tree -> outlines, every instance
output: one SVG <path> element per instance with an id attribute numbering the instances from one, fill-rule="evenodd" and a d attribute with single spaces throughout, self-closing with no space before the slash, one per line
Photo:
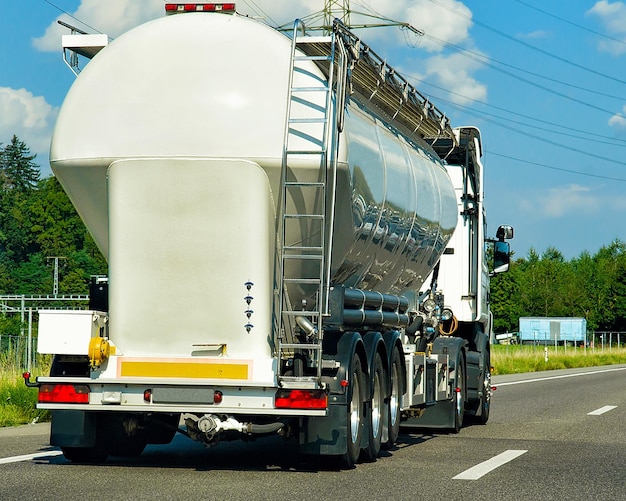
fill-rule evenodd
<path id="1" fill-rule="evenodd" d="M 3 191 L 12 190 L 23 192 L 35 189 L 40 179 L 40 172 L 39 167 L 34 161 L 37 155 L 31 155 L 30 150 L 23 141 L 19 140 L 14 134 L 10 143 L 0 151 L 0 177 Z"/>

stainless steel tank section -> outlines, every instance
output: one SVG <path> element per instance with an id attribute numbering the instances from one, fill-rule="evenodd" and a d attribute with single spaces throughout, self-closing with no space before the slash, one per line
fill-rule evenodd
<path id="1" fill-rule="evenodd" d="M 291 41 L 281 33 L 248 18 L 218 14 L 183 14 L 149 22 L 116 39 L 90 62 L 72 87 L 60 112 L 51 149 L 51 165 L 106 257 L 108 252 L 107 168 L 115 160 L 133 158 L 235 158 L 255 162 L 266 171 L 275 200 L 279 200 L 279 179 L 283 145 Z M 423 145 L 410 144 L 388 124 L 381 121 L 362 103 L 351 100 L 347 109 L 345 130 L 341 133 L 332 268 L 333 281 L 347 286 L 393 293 L 419 289 L 445 248 L 457 222 L 455 191 L 441 162 Z M 312 61 L 309 68 L 310 78 L 317 81 L 324 77 Z M 293 170 L 310 173 L 316 166 L 303 164 Z"/>

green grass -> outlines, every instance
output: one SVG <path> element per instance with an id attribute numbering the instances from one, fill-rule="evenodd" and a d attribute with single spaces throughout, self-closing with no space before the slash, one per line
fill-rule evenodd
<path id="1" fill-rule="evenodd" d="M 36 409 L 36 405 L 38 393 L 36 389 L 26 387 L 22 375 L 22 371 L 15 362 L 15 355 L 11 352 L 1 352 L 0 357 L 0 427 L 14 426 L 41 421 L 46 421 L 50 419 L 49 411 Z M 49 370 L 49 363 L 43 359 L 40 364 L 33 372 L 33 376 L 48 374 Z"/>
<path id="2" fill-rule="evenodd" d="M 493 345 L 491 363 L 494 368 L 493 375 L 511 374 L 549 370 L 586 367 L 621 364 L 626 364 L 626 348 L 617 348 L 591 349 L 557 346 L 548 346 L 548 360 L 545 359 L 545 346 L 501 345 Z"/>

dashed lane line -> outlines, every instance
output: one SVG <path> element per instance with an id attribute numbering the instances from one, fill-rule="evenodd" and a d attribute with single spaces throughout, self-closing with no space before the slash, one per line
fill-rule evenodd
<path id="1" fill-rule="evenodd" d="M 603 414 L 616 408 L 618 406 L 612 405 L 607 405 L 588 413 L 588 415 L 598 416 Z"/>
<path id="2" fill-rule="evenodd" d="M 56 456 L 62 455 L 62 451 L 58 450 L 49 451 L 36 453 L 17 456 L 8 457 L 4 458 L 0 458 L 0 464 L 6 464 L 26 461 L 38 459 L 43 459 Z"/>
<path id="3" fill-rule="evenodd" d="M 497 468 L 509 462 L 527 452 L 527 450 L 508 450 L 500 454 L 469 469 L 453 477 L 453 479 L 466 480 L 476 480 Z"/>

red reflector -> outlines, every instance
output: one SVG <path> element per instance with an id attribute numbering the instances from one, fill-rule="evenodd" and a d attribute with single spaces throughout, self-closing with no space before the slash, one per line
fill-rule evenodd
<path id="1" fill-rule="evenodd" d="M 214 393 L 214 402 L 215 404 L 219 404 L 222 402 L 223 398 L 223 394 L 221 391 L 217 390 Z"/>
<path id="2" fill-rule="evenodd" d="M 275 408 L 301 409 L 327 409 L 327 394 L 322 390 L 278 390 L 275 399 Z"/>
<path id="3" fill-rule="evenodd" d="M 84 385 L 60 384 L 42 384 L 39 389 L 38 400 L 39 403 L 89 403 L 89 394 L 90 390 L 88 386 Z"/>

